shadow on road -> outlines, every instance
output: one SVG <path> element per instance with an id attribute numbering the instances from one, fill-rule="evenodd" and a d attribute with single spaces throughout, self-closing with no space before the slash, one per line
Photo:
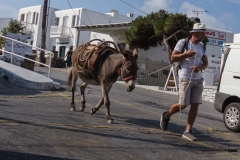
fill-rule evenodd
<path id="1" fill-rule="evenodd" d="M 0 160 L 18 160 L 22 159 L 31 160 L 70 160 L 72 159 L 62 158 L 55 157 L 49 156 L 45 156 L 33 154 L 22 153 L 18 152 L 6 151 L 0 150 L 0 156 L 1 154 Z"/>

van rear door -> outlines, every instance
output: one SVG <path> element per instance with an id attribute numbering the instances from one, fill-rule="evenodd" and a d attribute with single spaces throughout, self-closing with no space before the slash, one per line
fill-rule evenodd
<path id="1" fill-rule="evenodd" d="M 224 68 L 222 72 L 220 88 L 219 87 L 219 92 L 220 92 L 231 95 L 235 95 L 239 97 L 240 97 L 240 45 L 231 45 L 230 47 L 231 49 L 227 57 Z"/>

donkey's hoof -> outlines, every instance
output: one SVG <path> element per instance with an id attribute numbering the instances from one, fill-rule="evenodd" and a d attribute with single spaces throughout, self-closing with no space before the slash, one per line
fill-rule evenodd
<path id="1" fill-rule="evenodd" d="M 113 119 L 109 119 L 106 121 L 110 124 L 114 123 L 113 122 Z"/>
<path id="2" fill-rule="evenodd" d="M 91 116 L 92 115 L 96 113 L 96 111 L 92 108 L 90 111 Z"/>
<path id="3" fill-rule="evenodd" d="M 71 107 L 70 110 L 71 111 L 75 111 L 75 108 Z"/>
<path id="4" fill-rule="evenodd" d="M 84 107 L 80 107 L 80 112 L 83 112 L 85 108 Z"/>

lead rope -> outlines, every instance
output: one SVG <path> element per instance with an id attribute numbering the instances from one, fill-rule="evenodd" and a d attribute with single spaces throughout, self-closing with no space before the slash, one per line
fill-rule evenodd
<path id="1" fill-rule="evenodd" d="M 189 82 L 184 92 L 184 94 L 187 90 L 191 82 L 194 70 L 192 70 Z M 192 67 L 194 67 L 196 62 L 196 55 L 195 53 L 194 59 L 194 63 Z M 181 117 L 181 109 L 182 105 L 180 105 L 180 109 L 179 120 Z"/>

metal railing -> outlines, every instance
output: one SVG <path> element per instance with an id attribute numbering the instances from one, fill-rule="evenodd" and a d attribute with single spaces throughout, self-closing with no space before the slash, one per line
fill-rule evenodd
<path id="1" fill-rule="evenodd" d="M 22 26 L 23 24 L 24 29 L 28 31 L 32 31 L 33 29 L 33 23 L 25 22 L 21 21 Z"/>
<path id="2" fill-rule="evenodd" d="M 51 26 L 50 36 L 51 35 L 58 35 L 69 36 L 69 27 L 61 26 Z"/>
<path id="3" fill-rule="evenodd" d="M 45 50 L 41 48 L 36 47 L 22 42 L 8 37 L 0 35 L 0 37 L 2 37 L 8 39 L 12 41 L 12 52 L 6 51 L 2 49 L 0 49 L 3 53 L 5 52 L 9 54 L 11 54 L 11 65 L 13 62 L 13 55 L 19 57 L 23 58 L 24 59 L 29 60 L 29 61 L 37 63 L 44 66 L 49 67 L 48 77 L 50 77 L 51 71 L 51 65 L 52 59 L 54 55 L 53 52 L 46 50 Z M 49 65 L 42 63 L 38 61 L 33 60 L 29 58 L 16 54 L 13 52 L 14 46 L 14 42 L 20 43 L 33 48 L 37 49 L 41 51 L 43 51 L 49 55 Z M 31 54 L 34 55 L 39 55 L 37 54 Z"/>

